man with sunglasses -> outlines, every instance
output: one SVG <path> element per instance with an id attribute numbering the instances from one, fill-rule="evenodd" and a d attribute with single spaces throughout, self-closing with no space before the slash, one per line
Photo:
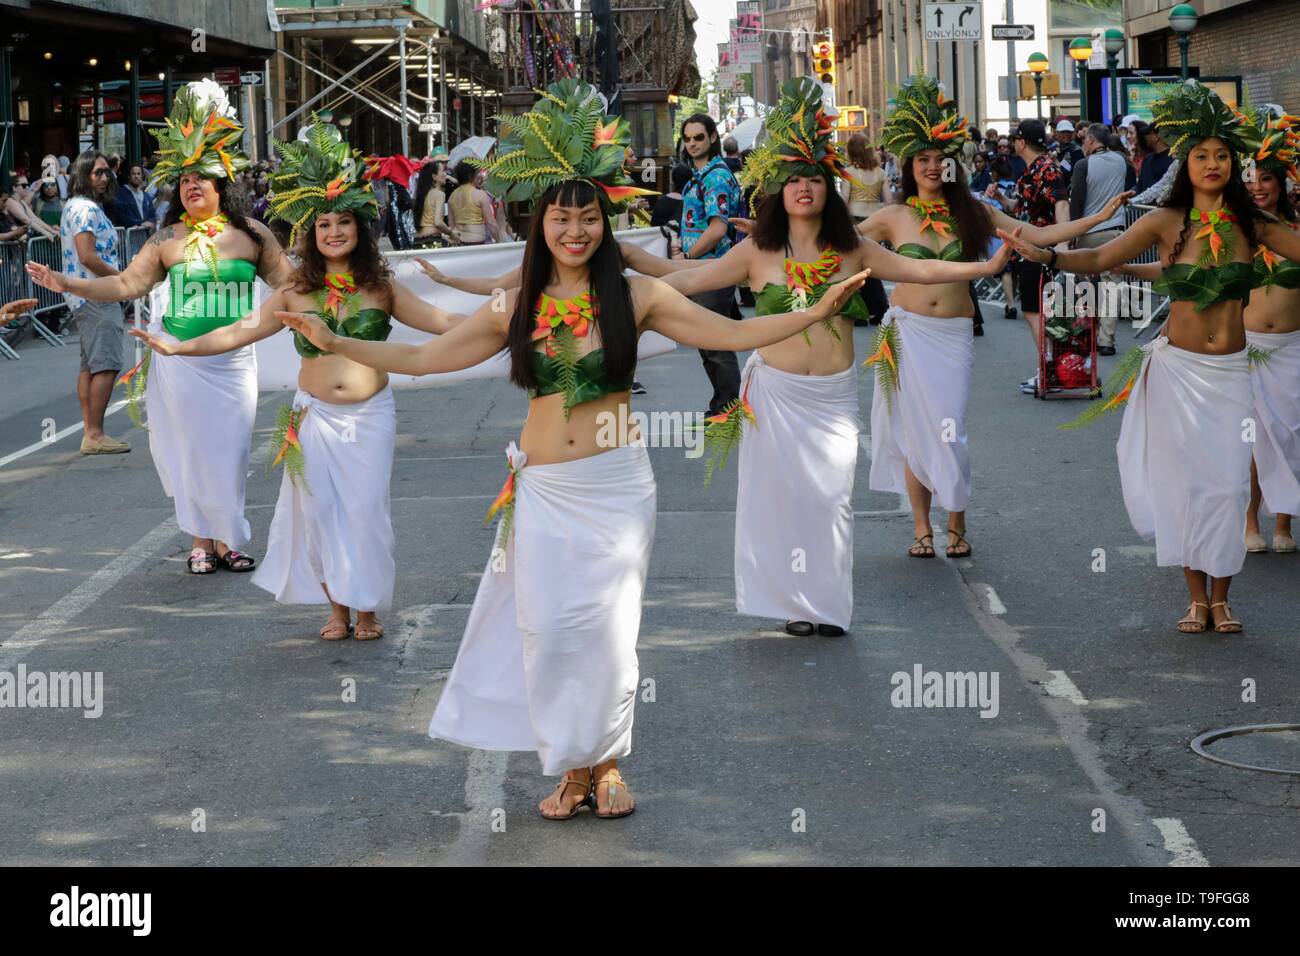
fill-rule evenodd
<path id="1" fill-rule="evenodd" d="M 721 146 L 715 123 L 708 114 L 694 114 L 683 122 L 681 130 L 683 149 L 694 171 L 683 193 L 680 236 L 683 252 L 675 257 L 691 260 L 722 257 L 734 243 L 734 227 L 729 224 L 728 217 L 742 215 L 740 186 L 722 156 Z M 708 413 L 714 415 L 720 413 L 739 396 L 740 372 L 734 352 L 700 350 L 703 365 L 713 387 Z M 697 304 L 730 318 L 740 318 L 735 305 L 735 287 L 732 286 L 691 297 Z"/>
<path id="2" fill-rule="evenodd" d="M 80 339 L 81 362 L 77 391 L 83 417 L 84 434 L 80 450 L 83 455 L 129 453 L 129 444 L 106 435 L 103 430 L 104 417 L 116 378 L 122 367 L 125 332 L 121 303 L 90 301 L 66 292 L 64 294 Z M 64 275 L 88 279 L 119 274 L 116 230 L 103 209 L 105 201 L 111 196 L 110 183 L 112 174 L 106 156 L 91 149 L 78 157 L 74 165 L 70 186 L 70 197 L 64 206 L 60 224 Z"/>

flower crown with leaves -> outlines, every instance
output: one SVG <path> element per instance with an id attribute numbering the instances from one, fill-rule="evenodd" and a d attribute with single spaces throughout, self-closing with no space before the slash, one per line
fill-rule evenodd
<path id="1" fill-rule="evenodd" d="M 222 88 L 212 81 L 207 79 L 189 83 L 179 89 L 163 128 L 150 130 L 158 143 L 162 158 L 155 168 L 150 181 L 155 185 L 179 180 L 182 175 L 193 172 L 210 179 L 228 178 L 233 180 L 236 173 L 248 167 L 251 162 L 238 146 L 244 132 Z"/>
<path id="2" fill-rule="evenodd" d="M 1153 121 L 1159 135 L 1169 147 L 1171 154 L 1181 162 L 1186 162 L 1193 148 L 1207 139 L 1218 138 L 1242 158 L 1254 156 L 1259 147 L 1259 138 L 1253 122 L 1244 113 L 1229 106 L 1210 88 L 1192 78 L 1183 83 L 1163 84 L 1165 91 L 1151 106 Z"/>
<path id="3" fill-rule="evenodd" d="M 275 140 L 274 147 L 281 160 L 280 165 L 269 178 L 271 190 L 269 206 L 273 216 L 291 225 L 290 245 L 295 245 L 300 229 L 323 213 L 351 212 L 362 218 L 373 219 L 378 215 L 378 205 L 366 166 L 359 160 L 360 151 L 352 149 L 338 128 L 321 120 L 314 114 L 305 141 L 284 142 Z"/>
<path id="4" fill-rule="evenodd" d="M 955 101 L 945 98 L 937 80 L 923 72 L 903 80 L 894 97 L 896 105 L 885 121 L 881 131 L 881 145 L 900 159 L 906 159 L 926 149 L 940 149 L 946 157 L 955 157 L 959 155 L 970 134 L 965 117 L 959 117 Z"/>
<path id="5" fill-rule="evenodd" d="M 1258 146 L 1249 159 L 1256 168 L 1272 172 L 1284 181 L 1288 179 L 1300 184 L 1300 169 L 1296 166 L 1300 158 L 1300 117 L 1287 114 L 1276 116 L 1267 109 L 1262 108 L 1247 111 L 1247 118 L 1253 126 L 1253 139 Z"/>
<path id="6" fill-rule="evenodd" d="M 656 191 L 636 187 L 624 167 L 626 147 L 631 143 L 631 128 L 624 118 L 606 116 L 605 105 L 595 87 L 570 77 L 549 86 L 526 114 L 497 116 L 501 138 L 494 157 L 488 161 L 468 160 L 487 171 L 486 190 L 508 201 L 534 202 L 553 187 L 569 181 L 582 180 L 595 185 L 606 212 L 615 212 L 639 195 L 656 195 Z"/>
<path id="7" fill-rule="evenodd" d="M 811 76 L 789 78 L 782 86 L 780 99 L 764 119 L 765 139 L 749 155 L 739 177 L 740 184 L 770 194 L 778 191 L 794 176 L 812 177 L 822 175 L 850 178 L 844 167 L 833 139 L 835 123 L 823 110 L 823 87 Z"/>

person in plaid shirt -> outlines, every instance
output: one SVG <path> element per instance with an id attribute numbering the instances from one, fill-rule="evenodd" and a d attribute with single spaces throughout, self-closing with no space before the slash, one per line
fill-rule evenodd
<path id="1" fill-rule="evenodd" d="M 1005 208 L 1033 226 L 1043 227 L 1069 221 L 1069 177 L 1057 162 L 1047 153 L 1046 128 L 1040 120 L 1024 120 L 1009 134 L 1015 154 L 1026 162 L 1026 170 L 1017 181 L 1014 196 L 1008 196 L 990 185 L 989 194 Z M 1036 356 L 1042 310 L 1042 290 L 1052 277 L 1047 267 L 1016 257 L 1013 267 L 1023 314 L 1033 337 Z M 1032 395 L 1036 382 L 1036 375 L 1020 385 L 1022 393 Z M 1057 247 L 1062 251 L 1069 247 L 1067 242 Z"/>

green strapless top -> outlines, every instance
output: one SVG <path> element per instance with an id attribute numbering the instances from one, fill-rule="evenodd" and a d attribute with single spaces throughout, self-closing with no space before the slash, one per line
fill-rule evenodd
<path id="1" fill-rule="evenodd" d="M 171 294 L 167 312 L 163 319 L 164 329 L 181 341 L 188 340 L 243 319 L 253 311 L 254 289 L 257 276 L 256 265 L 248 260 L 218 260 L 218 272 L 215 279 L 206 264 L 192 263 L 178 262 L 168 269 L 168 280 Z"/>
<path id="2" fill-rule="evenodd" d="M 1178 263 L 1165 269 L 1160 277 L 1151 285 L 1154 291 L 1168 296 L 1175 301 L 1192 301 L 1197 312 L 1207 307 L 1222 301 L 1240 300 L 1248 304 L 1251 289 L 1255 283 L 1255 265 L 1248 262 L 1229 262 L 1217 267 L 1206 269 L 1190 263 Z"/>
<path id="3" fill-rule="evenodd" d="M 572 400 L 567 407 L 598 399 L 607 394 L 631 390 L 633 376 L 630 372 L 622 381 L 611 381 L 607 378 L 602 348 L 596 348 L 583 355 L 578 361 L 575 368 L 575 382 L 572 391 Z M 538 384 L 536 388 L 530 391 L 530 397 L 539 397 L 566 391 L 563 382 L 563 364 L 556 358 L 548 357 L 542 349 L 530 352 L 533 371 Z"/>
<path id="4" fill-rule="evenodd" d="M 1270 271 L 1262 255 L 1257 254 L 1254 260 L 1254 288 L 1276 287 L 1293 290 L 1300 287 L 1300 265 L 1285 258 L 1277 257 Z"/>
<path id="5" fill-rule="evenodd" d="M 784 284 L 767 283 L 755 295 L 755 307 L 756 315 L 778 314 L 798 310 L 799 306 L 794 300 L 790 290 Z M 861 296 L 856 294 L 849 297 L 839 314 L 852 321 L 867 320 L 870 316 L 865 302 Z M 832 283 L 828 282 L 814 287 L 808 292 L 807 301 L 810 306 L 816 303 L 825 293 Z"/>
<path id="6" fill-rule="evenodd" d="M 355 315 L 350 315 L 340 323 L 332 313 L 327 311 L 317 311 L 310 313 L 320 318 L 336 335 L 364 341 L 386 341 L 391 331 L 391 322 L 389 314 L 378 308 L 360 309 Z M 304 358 L 314 358 L 324 354 L 331 354 L 317 348 L 300 333 L 294 331 L 294 344 L 298 354 Z"/>
<path id="7" fill-rule="evenodd" d="M 905 243 L 899 246 L 896 251 L 898 255 L 910 258 L 922 260 L 962 261 L 962 245 L 960 240 L 955 240 L 944 247 L 941 251 L 937 253 L 929 247 L 918 243 Z"/>

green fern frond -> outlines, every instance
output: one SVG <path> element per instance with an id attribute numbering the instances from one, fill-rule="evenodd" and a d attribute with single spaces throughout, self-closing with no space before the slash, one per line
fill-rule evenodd
<path id="1" fill-rule="evenodd" d="M 1132 349 L 1121 359 L 1103 385 L 1102 397 L 1090 403 L 1081 414 L 1071 421 L 1057 426 L 1062 430 L 1074 430 L 1088 425 L 1112 411 L 1123 408 L 1127 403 L 1132 386 L 1148 353 L 1146 349 L 1139 346 Z"/>
<path id="2" fill-rule="evenodd" d="M 148 427 L 143 420 L 141 405 L 144 396 L 153 353 L 151 348 L 145 353 L 141 367 L 131 379 L 126 384 L 126 392 L 128 403 L 128 415 L 134 425 L 147 431 Z"/>
<path id="3" fill-rule="evenodd" d="M 277 411 L 276 424 L 267 448 L 266 461 L 267 474 L 274 470 L 276 458 L 285 442 L 290 426 L 296 430 L 300 427 L 305 409 L 302 414 L 290 403 L 281 406 Z M 305 462 L 300 447 L 290 445 L 285 451 L 283 465 L 292 482 L 303 489 L 308 490 L 305 472 Z"/>
<path id="4" fill-rule="evenodd" d="M 1278 350 L 1276 348 L 1262 349 L 1250 344 L 1247 349 L 1249 365 L 1254 366 L 1265 364 L 1273 353 Z"/>
<path id="5" fill-rule="evenodd" d="M 564 395 L 564 419 L 568 422 L 572 408 L 576 404 L 577 380 L 577 367 L 581 358 L 576 337 L 568 326 L 563 326 L 551 337 L 557 381 Z"/>
<path id="6" fill-rule="evenodd" d="M 899 387 L 899 369 L 901 369 L 901 347 L 900 338 L 896 324 L 892 322 L 880 326 L 873 341 L 872 356 L 866 360 L 874 365 L 876 378 L 886 402 L 886 407 L 892 409 L 892 400 Z M 884 357 L 886 345 L 893 358 L 892 364 Z"/>

